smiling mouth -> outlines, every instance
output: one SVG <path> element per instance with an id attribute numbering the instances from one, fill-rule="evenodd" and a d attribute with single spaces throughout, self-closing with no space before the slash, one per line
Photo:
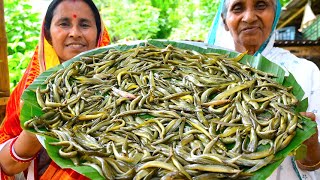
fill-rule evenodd
<path id="1" fill-rule="evenodd" d="M 76 49 L 78 48 L 82 48 L 86 46 L 82 44 L 68 44 L 67 47 L 73 48 L 77 48 Z"/>
<path id="2" fill-rule="evenodd" d="M 251 27 L 247 27 L 242 29 L 241 31 L 246 32 L 252 32 L 257 30 L 260 28 L 257 26 L 253 26 Z"/>

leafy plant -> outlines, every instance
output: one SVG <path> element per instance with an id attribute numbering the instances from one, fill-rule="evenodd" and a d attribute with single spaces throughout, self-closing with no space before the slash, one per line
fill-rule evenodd
<path id="1" fill-rule="evenodd" d="M 32 55 L 37 44 L 40 31 L 40 27 L 39 14 L 32 11 L 32 6 L 24 0 L 6 0 L 4 6 L 5 17 L 6 25 L 6 30 L 8 42 L 8 61 L 9 67 L 10 85 L 11 91 L 15 87 L 20 80 L 29 62 Z"/>
<path id="2" fill-rule="evenodd" d="M 169 39 L 192 40 L 196 40 L 203 41 L 205 40 L 210 28 L 220 1 L 213 2 L 212 0 L 203 0 L 199 1 L 189 0 L 185 0 L 183 6 L 181 5 L 176 9 L 179 14 L 180 19 L 178 25 L 173 29 Z"/>
<path id="3" fill-rule="evenodd" d="M 280 0 L 281 5 L 284 6 L 291 0 Z"/>
<path id="4" fill-rule="evenodd" d="M 158 19 L 160 13 L 158 9 L 153 7 L 149 1 L 139 1 L 117 0 L 113 0 L 105 1 L 101 0 L 99 1 L 95 1 L 99 8 L 104 21 L 112 38 L 113 43 L 114 42 L 126 40 L 142 40 L 147 39 L 154 38 L 159 30 Z"/>
<path id="5" fill-rule="evenodd" d="M 158 21 L 159 25 L 159 29 L 160 29 L 157 33 L 156 37 L 154 38 L 164 39 L 168 38 L 170 35 L 173 28 L 176 27 L 179 20 L 181 18 L 176 11 L 175 11 L 179 4 L 179 1 L 177 0 L 150 0 L 153 7 L 158 8 L 160 12 L 159 20 Z"/>

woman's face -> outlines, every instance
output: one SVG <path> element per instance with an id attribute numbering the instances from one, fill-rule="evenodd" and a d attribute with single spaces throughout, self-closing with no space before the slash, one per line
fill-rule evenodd
<path id="1" fill-rule="evenodd" d="M 97 44 L 97 30 L 96 23 L 93 12 L 87 4 L 83 1 L 65 0 L 58 5 L 54 11 L 50 29 L 51 39 L 51 43 L 59 58 L 61 63 L 72 58 L 82 52 L 95 48 Z"/>
<path id="2" fill-rule="evenodd" d="M 275 15 L 275 11 L 274 0 L 230 0 L 227 8 L 227 12 L 226 16 L 224 20 L 226 30 L 230 31 L 230 32 L 233 37 L 235 45 L 237 51 L 242 52 L 248 50 L 250 54 L 254 54 L 268 37 L 271 32 L 274 19 Z"/>

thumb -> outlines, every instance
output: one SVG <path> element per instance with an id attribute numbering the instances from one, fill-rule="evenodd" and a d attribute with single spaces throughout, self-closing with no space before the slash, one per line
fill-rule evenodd
<path id="1" fill-rule="evenodd" d="M 301 115 L 309 118 L 313 121 L 315 121 L 316 117 L 314 113 L 310 112 L 300 112 Z"/>

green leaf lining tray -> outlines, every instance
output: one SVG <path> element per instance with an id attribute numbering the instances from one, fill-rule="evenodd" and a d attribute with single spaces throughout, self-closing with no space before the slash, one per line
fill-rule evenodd
<path id="1" fill-rule="evenodd" d="M 207 45 L 203 43 L 184 41 L 153 40 L 152 40 L 146 41 L 138 41 L 126 44 L 121 44 L 111 45 L 84 52 L 64 63 L 50 69 L 42 73 L 24 92 L 22 96 L 24 103 L 20 116 L 21 124 L 22 128 L 25 122 L 35 116 L 39 116 L 43 113 L 36 99 L 35 91 L 38 86 L 45 87 L 42 84 L 48 76 L 60 69 L 68 66 L 73 62 L 79 60 L 81 56 L 87 56 L 106 51 L 106 50 L 114 48 L 123 51 L 134 48 L 138 45 L 143 46 L 146 42 L 162 48 L 166 47 L 169 44 L 182 49 L 194 50 L 201 53 L 212 53 L 229 54 L 230 57 L 234 57 L 238 55 L 238 53 L 222 49 L 217 49 L 217 47 Z M 295 110 L 301 112 L 306 111 L 308 104 L 306 99 L 302 100 L 304 92 L 291 73 L 288 77 L 284 76 L 285 72 L 281 67 L 270 61 L 261 55 L 254 57 L 249 55 L 245 55 L 240 62 L 244 64 L 249 64 L 253 67 L 260 70 L 277 75 L 277 82 L 286 86 L 293 86 L 293 94 L 300 100 L 299 104 Z M 313 135 L 316 131 L 316 123 L 307 118 L 303 118 L 303 130 L 297 128 L 297 132 L 294 138 L 286 148 L 276 153 L 275 157 L 277 161 L 255 172 L 253 176 L 249 179 L 256 180 L 267 179 L 272 173 L 290 153 L 299 147 L 301 143 Z M 59 156 L 58 151 L 60 147 L 48 145 L 50 143 L 58 140 L 48 136 L 37 134 L 38 138 L 47 151 L 52 160 L 54 160 L 61 168 L 70 168 L 82 174 L 91 179 L 97 180 L 104 179 L 96 170 L 88 166 L 75 166 L 71 160 L 62 158 Z M 34 133 L 36 132 L 29 130 L 27 130 Z"/>

